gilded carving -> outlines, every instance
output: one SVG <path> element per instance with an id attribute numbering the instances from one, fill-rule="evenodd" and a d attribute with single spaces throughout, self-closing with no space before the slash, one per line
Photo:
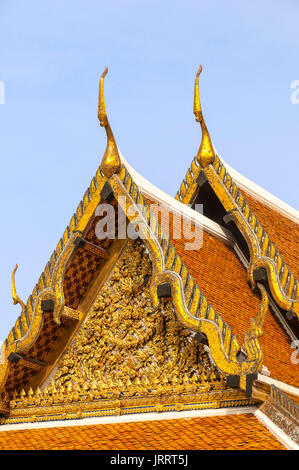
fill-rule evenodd
<path id="1" fill-rule="evenodd" d="M 12 288 L 12 295 L 13 303 L 14 305 L 19 304 L 21 305 L 22 312 L 21 315 L 24 314 L 26 308 L 24 303 L 17 294 L 16 290 L 15 281 L 15 273 L 18 268 L 18 264 L 16 264 L 12 274 L 12 282 L 11 280 Z"/>
<path id="2" fill-rule="evenodd" d="M 199 122 L 201 126 L 202 132 L 202 139 L 200 147 L 197 154 L 197 159 L 201 166 L 205 167 L 210 164 L 215 160 L 215 152 L 213 146 L 203 115 L 201 107 L 198 82 L 199 81 L 199 77 L 202 71 L 202 67 L 201 65 L 196 75 L 195 83 L 194 96 L 194 109 L 193 111 L 197 122 Z"/>
<path id="3" fill-rule="evenodd" d="M 154 310 L 151 301 L 149 290 L 152 273 L 151 263 L 148 255 L 144 253 L 143 245 L 139 242 L 129 241 L 127 249 L 115 268 L 108 282 L 102 289 L 101 293 L 90 312 L 87 321 L 83 324 L 70 348 L 63 356 L 55 378 L 55 386 L 76 386 L 87 385 L 91 387 L 94 382 L 124 391 L 155 386 L 159 389 L 171 384 L 176 387 L 192 384 L 220 381 L 219 372 L 210 364 L 207 356 L 202 347 L 193 340 L 190 334 L 177 320 L 171 301 L 163 301 L 158 309 Z"/>
<path id="4" fill-rule="evenodd" d="M 98 116 L 101 126 L 105 128 L 107 136 L 107 146 L 100 166 L 101 170 L 106 177 L 110 177 L 115 173 L 119 172 L 121 168 L 121 161 L 115 139 L 108 120 L 106 110 L 104 94 L 104 79 L 109 69 L 106 67 L 101 77 L 100 82 L 99 97 L 98 112 Z"/>

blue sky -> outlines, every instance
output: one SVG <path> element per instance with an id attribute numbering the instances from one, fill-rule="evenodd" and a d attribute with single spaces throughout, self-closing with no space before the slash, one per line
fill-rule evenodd
<path id="1" fill-rule="evenodd" d="M 171 195 L 175 194 L 200 143 L 201 134 L 192 114 L 194 77 L 200 63 L 204 67 L 200 82 L 202 105 L 207 124 L 216 149 L 230 165 L 298 210 L 299 105 L 291 104 L 291 83 L 299 78 L 299 5 L 295 0 L 241 2 L 237 1 L 115 0 L 104 1 L 100 0 L 0 0 L 0 79 L 5 85 L 5 104 L 0 106 L 1 202 L 1 293 L 0 340 L 5 338 L 20 312 L 20 306 L 12 306 L 10 286 L 11 273 L 15 264 L 19 264 L 16 280 L 19 296 L 26 301 L 86 189 L 98 166 L 105 148 L 105 134 L 97 120 L 98 79 L 107 64 L 109 68 L 105 86 L 107 110 L 114 133 L 121 151 L 132 166 L 153 183 Z"/>

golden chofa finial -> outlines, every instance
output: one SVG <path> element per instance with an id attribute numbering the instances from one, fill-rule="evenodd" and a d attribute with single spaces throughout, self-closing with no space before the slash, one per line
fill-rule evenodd
<path id="1" fill-rule="evenodd" d="M 15 284 L 15 273 L 18 268 L 18 264 L 16 264 L 12 274 L 12 294 L 13 304 L 15 305 L 19 303 L 21 306 L 23 312 L 25 309 L 25 305 L 23 301 L 21 300 L 17 294 Z"/>
<path id="2" fill-rule="evenodd" d="M 193 111 L 197 122 L 200 122 L 201 127 L 202 131 L 202 139 L 200 147 L 197 154 L 197 159 L 201 167 L 205 167 L 214 161 L 215 157 L 215 153 L 213 145 L 202 114 L 200 99 L 199 90 L 199 77 L 202 71 L 202 66 L 200 66 L 196 75 L 195 81 L 194 98 L 194 106 Z"/>
<path id="3" fill-rule="evenodd" d="M 121 169 L 121 161 L 118 150 L 107 116 L 105 104 L 104 91 L 104 80 L 109 68 L 106 67 L 101 77 L 100 82 L 99 95 L 98 112 L 98 116 L 101 126 L 105 128 L 107 136 L 107 144 L 106 148 L 100 167 L 101 170 L 107 178 L 111 177 L 113 174 L 118 173 Z"/>

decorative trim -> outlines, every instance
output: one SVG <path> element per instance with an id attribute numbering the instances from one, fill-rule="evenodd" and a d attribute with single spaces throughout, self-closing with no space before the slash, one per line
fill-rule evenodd
<path id="1" fill-rule="evenodd" d="M 271 401 L 275 403 L 278 407 L 282 408 L 284 412 L 288 413 L 297 423 L 297 428 L 299 428 L 299 405 L 296 403 L 289 397 L 278 388 L 274 385 L 272 383 L 271 387 L 270 394 Z M 299 435 L 298 433 L 298 437 L 299 439 Z"/>
<path id="2" fill-rule="evenodd" d="M 218 416 L 225 416 L 245 414 L 254 414 L 257 408 L 252 406 L 250 407 L 242 407 L 211 409 L 201 409 L 182 411 L 175 411 L 159 413 L 155 412 L 150 412 L 139 414 L 129 414 L 117 416 L 105 416 L 89 418 L 76 419 L 72 420 L 36 422 L 34 423 L 30 422 L 14 424 L 4 424 L 0 426 L 0 432 L 4 432 L 22 430 L 33 429 L 66 427 L 79 426 L 102 425 L 108 424 L 129 422 L 146 421 L 156 421 L 189 418 L 202 418 Z"/>
<path id="3" fill-rule="evenodd" d="M 62 312 L 62 316 L 68 318 L 72 319 L 76 321 L 81 321 L 83 318 L 83 313 L 79 311 L 66 306 L 65 305 Z"/>
<path id="4" fill-rule="evenodd" d="M 30 388 L 27 394 L 22 390 L 19 395 L 15 392 L 13 398 L 10 402 L 10 411 L 9 416 L 0 419 L 0 424 L 12 424 L 24 422 L 54 421 L 101 416 L 114 416 L 154 412 L 165 413 L 163 412 L 185 411 L 197 409 L 215 409 L 232 407 L 251 406 L 257 404 L 256 400 L 246 398 L 243 391 L 227 389 L 229 390 L 218 389 L 216 384 L 187 384 L 183 387 L 177 387 L 172 384 L 163 387 L 163 391 L 159 383 L 150 390 L 144 390 L 143 385 L 129 387 L 123 392 L 117 386 L 112 388 L 103 382 L 101 388 L 93 387 L 89 389 L 82 387 L 69 387 L 56 389 L 51 386 L 43 391 L 37 389 L 35 393 Z"/>
<path id="5" fill-rule="evenodd" d="M 257 409 L 254 414 L 261 423 L 265 425 L 268 430 L 289 450 L 299 450 L 299 446 L 291 439 L 270 419 L 259 409 Z"/>
<path id="6" fill-rule="evenodd" d="M 297 337 L 288 324 L 282 314 L 281 311 L 270 295 L 269 297 L 269 304 L 272 309 L 272 310 L 281 324 L 286 333 L 291 339 L 291 340 L 296 341 Z M 247 270 L 249 266 L 249 263 L 237 243 L 234 243 L 233 248 L 241 262 L 245 268 Z"/>

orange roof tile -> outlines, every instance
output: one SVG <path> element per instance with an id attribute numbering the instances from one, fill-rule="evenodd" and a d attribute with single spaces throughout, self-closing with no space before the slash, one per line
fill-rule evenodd
<path id="1" fill-rule="evenodd" d="M 190 418 L 155 421 L 147 421 L 83 426 L 61 427 L 7 431 L 0 432 L 0 449 L 5 450 L 29 449 L 40 450 L 66 450 L 70 449 L 85 450 L 107 449 L 120 450 L 213 450 L 219 449 L 224 450 L 228 449 L 237 450 L 275 450 L 284 448 L 280 443 L 253 415 L 241 415 L 219 416 L 203 418 Z"/>

